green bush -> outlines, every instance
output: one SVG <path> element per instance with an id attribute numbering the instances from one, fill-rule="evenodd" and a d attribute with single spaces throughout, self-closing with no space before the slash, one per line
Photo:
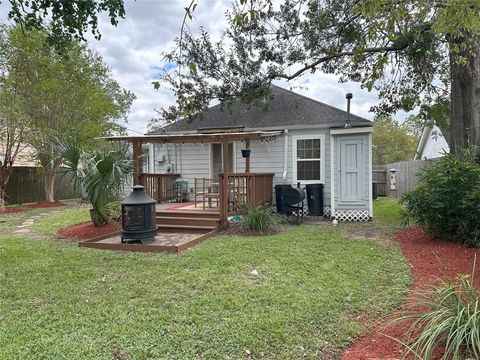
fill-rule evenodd
<path id="1" fill-rule="evenodd" d="M 246 205 L 243 210 L 242 220 L 241 222 L 243 229 L 247 231 L 264 232 L 269 230 L 275 225 L 281 223 L 281 216 L 273 212 L 269 209 L 264 207 L 254 207 L 250 205 Z"/>
<path id="2" fill-rule="evenodd" d="M 463 275 L 457 283 L 449 282 L 431 290 L 420 293 L 420 299 L 415 308 L 399 320 L 414 320 L 409 332 L 414 335 L 414 343 L 407 345 L 408 349 L 418 357 L 425 360 L 431 359 L 438 349 L 443 349 L 442 359 L 480 359 L 480 290 L 474 287 L 469 277 Z M 418 329 L 422 329 L 419 334 Z"/>
<path id="3" fill-rule="evenodd" d="M 405 224 L 413 221 L 435 238 L 456 240 L 468 246 L 480 246 L 480 197 L 480 165 L 474 151 L 470 150 L 460 155 L 448 154 L 442 158 L 431 162 L 420 174 L 420 184 L 416 189 L 404 195 L 401 201 L 404 206 L 402 217 Z"/>

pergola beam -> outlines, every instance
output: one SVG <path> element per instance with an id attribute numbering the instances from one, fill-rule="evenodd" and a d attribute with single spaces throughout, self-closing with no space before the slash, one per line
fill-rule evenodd
<path id="1" fill-rule="evenodd" d="M 157 135 L 133 136 L 120 136 L 104 137 L 103 139 L 110 141 L 124 141 L 133 142 L 138 140 L 144 143 L 222 143 L 225 141 L 233 142 L 234 141 L 260 140 L 271 137 L 275 137 L 281 134 L 281 131 L 255 131 L 251 132 L 224 133 L 202 134 L 195 133 L 193 134 L 179 134 Z"/>

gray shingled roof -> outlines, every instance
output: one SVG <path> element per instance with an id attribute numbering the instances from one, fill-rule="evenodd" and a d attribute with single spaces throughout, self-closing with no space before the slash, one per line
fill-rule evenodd
<path id="1" fill-rule="evenodd" d="M 329 127 L 343 127 L 347 118 L 347 112 L 334 107 L 282 88 L 277 86 L 272 86 L 272 99 L 269 103 L 267 108 L 253 106 L 249 107 L 239 102 L 234 104 L 231 111 L 227 109 L 222 110 L 220 105 L 213 106 L 206 111 L 201 118 L 190 120 L 182 120 L 166 126 L 149 134 L 155 134 L 174 131 L 188 131 L 209 128 L 245 127 L 247 129 L 263 129 L 303 125 L 309 126 L 318 125 Z M 352 126 L 371 126 L 372 122 L 364 118 L 351 114 L 350 117 Z"/>

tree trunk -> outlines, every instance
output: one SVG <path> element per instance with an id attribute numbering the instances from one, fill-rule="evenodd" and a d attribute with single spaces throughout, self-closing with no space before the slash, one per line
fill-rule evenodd
<path id="1" fill-rule="evenodd" d="M 5 199 L 5 192 L 6 186 L 10 177 L 11 171 L 11 166 L 7 165 L 0 165 L 0 210 L 3 210 L 6 204 Z"/>
<path id="2" fill-rule="evenodd" d="M 450 148 L 452 153 L 456 153 L 472 144 L 480 144 L 480 37 L 467 34 L 465 38 L 460 40 L 450 39 L 450 64 L 451 88 Z M 452 49 L 455 44 L 466 43 L 470 46 L 468 49 L 459 53 L 454 53 Z M 460 64 L 455 62 L 455 57 L 457 54 L 467 58 L 468 64 Z"/>
<path id="3" fill-rule="evenodd" d="M 45 197 L 45 201 L 48 202 L 54 202 L 54 184 L 57 173 L 58 166 L 49 166 L 48 167 L 44 167 L 44 179 Z"/>

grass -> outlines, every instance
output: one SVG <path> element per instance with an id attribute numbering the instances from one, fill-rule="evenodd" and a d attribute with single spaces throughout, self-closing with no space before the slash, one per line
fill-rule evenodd
<path id="1" fill-rule="evenodd" d="M 32 228 L 33 231 L 41 234 L 48 235 L 55 235 L 58 229 L 71 225 L 76 224 L 82 223 L 90 220 L 89 211 L 85 208 L 76 207 L 72 208 L 59 208 L 48 216 L 43 217 L 37 220 L 34 224 Z"/>
<path id="2" fill-rule="evenodd" d="M 301 226 L 284 233 L 267 237 L 220 237 L 209 239 L 183 254 L 143 254 L 103 251 L 78 247 L 75 243 L 54 240 L 32 241 L 27 238 L 4 234 L 0 240 L 0 359 L 58 359 L 122 359 L 226 359 L 260 358 L 265 359 L 324 358 L 346 347 L 363 329 L 352 320 L 355 314 L 367 312 L 372 317 L 385 313 L 402 302 L 409 279 L 409 269 L 397 247 L 387 247 L 368 240 L 362 241 L 347 238 L 340 229 L 327 225 Z M 38 223 L 35 228 L 46 233 L 75 219 L 76 209 L 58 212 L 50 223 Z M 259 272 L 258 276 L 249 275 L 253 267 Z"/>
<path id="3" fill-rule="evenodd" d="M 373 219 L 374 223 L 385 225 L 392 224 L 398 225 L 401 220 L 401 207 L 397 200 L 392 198 L 383 197 L 379 197 L 374 202 L 374 215 Z"/>

